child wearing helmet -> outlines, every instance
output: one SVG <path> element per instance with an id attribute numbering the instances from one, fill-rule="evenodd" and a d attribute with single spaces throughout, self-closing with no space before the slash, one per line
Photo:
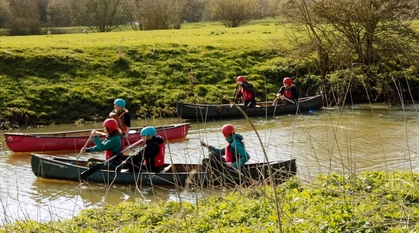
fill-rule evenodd
<path id="1" fill-rule="evenodd" d="M 141 129 L 141 134 L 146 144 L 145 148 L 140 151 L 134 156 L 130 158 L 125 167 L 132 171 L 138 171 L 159 172 L 164 169 L 164 165 L 165 145 L 164 140 L 160 135 L 156 135 L 156 131 L 154 127 L 148 126 Z"/>
<path id="2" fill-rule="evenodd" d="M 236 88 L 235 93 L 235 97 L 237 98 L 241 98 L 243 101 L 245 106 L 250 107 L 254 107 L 256 106 L 256 102 L 255 98 L 256 94 L 255 90 L 252 84 L 248 82 L 244 76 L 238 76 L 237 80 L 236 78 L 237 87 L 240 86 L 240 90 Z"/>
<path id="3" fill-rule="evenodd" d="M 118 126 L 118 124 L 115 119 L 106 119 L 103 124 L 105 135 L 106 133 L 106 138 L 102 142 L 99 136 L 104 135 L 100 132 L 95 131 L 97 130 L 92 130 L 91 134 L 94 135 L 93 141 L 96 145 L 88 148 L 82 148 L 82 152 L 96 152 L 105 151 L 105 156 L 106 160 L 107 160 L 120 153 L 122 149 L 122 135 Z M 122 155 L 112 160 L 108 163 L 103 165 L 103 169 L 115 169 L 121 162 L 123 158 Z M 89 158 L 86 164 L 90 167 L 103 162 L 103 160 L 93 158 Z"/>
<path id="4" fill-rule="evenodd" d="M 250 158 L 250 156 L 245 149 L 242 135 L 236 133 L 233 124 L 226 124 L 222 126 L 221 131 L 225 138 L 227 142 L 226 146 L 223 148 L 217 148 L 210 146 L 206 143 L 201 141 L 201 145 L 207 148 L 212 155 L 214 159 L 223 161 L 227 167 L 238 169 L 246 163 Z"/>
<path id="5" fill-rule="evenodd" d="M 116 120 L 121 131 L 123 136 L 126 140 L 124 140 L 124 146 L 126 146 L 126 142 L 128 142 L 128 138 L 129 130 L 131 126 L 130 116 L 129 111 L 125 108 L 126 104 L 125 100 L 121 99 L 116 99 L 114 102 L 114 108 L 111 113 L 110 111 L 109 117 L 113 118 Z"/>
<path id="6" fill-rule="evenodd" d="M 296 86 L 292 84 L 292 79 L 289 77 L 285 77 L 283 80 L 283 84 L 284 84 L 279 90 L 277 93 L 276 98 L 273 103 L 273 105 L 276 105 L 280 103 L 283 104 L 297 104 L 298 102 L 298 97 L 299 99 L 298 92 Z"/>

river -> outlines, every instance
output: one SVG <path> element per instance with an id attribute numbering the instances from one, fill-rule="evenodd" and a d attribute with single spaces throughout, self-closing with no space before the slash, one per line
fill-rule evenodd
<path id="1" fill-rule="evenodd" d="M 400 171 L 410 171 L 419 172 L 419 115 L 416 106 L 409 106 L 404 109 L 389 108 L 379 105 L 360 105 L 341 111 L 330 109 L 304 114 L 280 116 L 268 119 L 260 118 L 251 118 L 251 123 L 244 119 L 227 120 L 204 122 L 192 122 L 186 141 L 167 143 L 166 157 L 181 163 L 195 163 L 206 157 L 207 151 L 199 146 L 200 139 L 214 146 L 224 146 L 225 141 L 220 132 L 221 125 L 232 122 L 236 127 L 236 132 L 244 136 L 247 150 L 251 155 L 251 162 L 261 162 L 265 160 L 264 150 L 270 160 L 281 160 L 296 157 L 298 169 L 298 177 L 304 182 L 308 182 L 321 173 L 336 173 L 350 175 L 369 170 Z M 107 187 L 102 185 L 39 179 L 31 171 L 29 154 L 11 153 L 4 144 L 0 152 L 0 164 L 3 168 L 0 176 L 2 181 L 0 185 L 0 225 L 28 219 L 40 221 L 47 221 L 70 218 L 86 208 L 95 207 L 140 199 L 151 201 L 183 200 L 194 201 L 208 191 L 186 193 L 175 189 L 154 189 L 146 188 L 138 189 L 132 186 L 114 185 Z M 101 123 L 77 124 L 14 130 L 18 132 L 45 132 L 81 129 L 101 128 Z M 133 126 L 160 125 L 179 123 L 181 119 L 159 119 L 144 121 L 133 121 Z M 81 158 L 87 159 L 89 154 L 82 154 Z M 0 140 L 3 141 L 3 134 L 0 134 Z M 76 152 L 68 156 L 77 156 Z"/>

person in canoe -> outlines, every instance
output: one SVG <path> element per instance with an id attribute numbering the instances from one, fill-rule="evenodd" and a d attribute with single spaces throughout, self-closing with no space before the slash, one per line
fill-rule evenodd
<path id="1" fill-rule="evenodd" d="M 251 83 L 248 82 L 244 76 L 238 76 L 237 80 L 236 78 L 237 88 L 235 90 L 235 97 L 237 98 L 241 98 L 243 101 L 245 106 L 250 107 L 254 107 L 256 106 L 256 102 L 255 98 L 256 94 L 254 87 Z M 240 85 L 240 88 L 237 87 L 239 87 Z"/>
<path id="2" fill-rule="evenodd" d="M 277 93 L 276 98 L 274 101 L 273 105 L 284 104 L 297 104 L 298 102 L 298 97 L 299 99 L 297 88 L 293 83 L 291 77 L 287 77 L 283 79 L 283 85 L 279 90 Z"/>
<path id="3" fill-rule="evenodd" d="M 156 129 L 150 126 L 146 126 L 141 131 L 141 135 L 145 143 L 145 147 L 136 154 L 136 155 L 129 158 L 124 168 L 126 168 L 130 171 L 139 171 L 158 172 L 163 171 L 164 167 L 165 145 L 164 140 L 160 135 L 156 135 Z"/>
<path id="4" fill-rule="evenodd" d="M 112 119 L 106 119 L 103 124 L 105 134 L 107 135 L 103 141 L 98 137 L 102 135 L 102 133 L 95 130 L 92 130 L 91 134 L 94 135 L 93 141 L 96 145 L 88 148 L 83 147 L 80 152 L 96 152 L 105 151 L 105 156 L 106 160 L 110 159 L 115 155 L 121 152 L 122 148 L 122 134 L 119 128 L 118 124 L 116 120 L 111 118 Z M 110 161 L 102 166 L 105 169 L 113 170 L 122 162 L 123 156 L 121 155 Z M 90 158 L 87 162 L 88 167 L 91 167 L 97 164 L 103 163 L 103 160 L 98 159 L 94 158 Z"/>
<path id="5" fill-rule="evenodd" d="M 208 148 L 210 154 L 211 166 L 219 167 L 216 164 L 222 162 L 229 168 L 238 169 L 246 163 L 250 158 L 250 156 L 246 150 L 244 144 L 242 135 L 236 133 L 233 124 L 226 124 L 222 126 L 221 131 L 225 138 L 227 142 L 226 146 L 223 148 L 216 148 L 207 144 L 207 143 L 201 141 L 201 146 Z"/>
<path id="6" fill-rule="evenodd" d="M 129 144 L 128 136 L 131 125 L 130 115 L 128 110 L 125 108 L 126 104 L 125 100 L 121 99 L 116 99 L 114 102 L 114 108 L 112 112 L 110 112 L 109 117 L 114 119 L 117 120 L 118 124 L 123 136 L 124 140 L 123 139 L 124 147 L 128 144 Z"/>

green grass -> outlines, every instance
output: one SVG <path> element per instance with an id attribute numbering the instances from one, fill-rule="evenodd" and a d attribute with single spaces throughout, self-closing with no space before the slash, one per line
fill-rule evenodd
<path id="1" fill-rule="evenodd" d="M 114 98 L 126 98 L 128 108 L 135 118 L 176 116 L 176 101 L 199 103 L 226 103 L 224 96 L 232 96 L 237 75 L 245 75 L 256 88 L 258 101 L 273 100 L 284 77 L 291 76 L 300 91 L 300 96 L 319 94 L 321 89 L 329 104 L 343 104 L 347 95 L 347 83 L 351 83 L 351 96 L 357 96 L 356 102 L 368 101 L 372 99 L 396 104 L 401 101 L 393 84 L 394 77 L 402 83 L 409 81 L 409 86 L 418 86 L 417 72 L 413 65 L 399 65 L 400 61 L 386 61 L 368 68 L 372 73 L 360 68 L 336 67 L 322 78 L 319 73 L 315 53 L 302 57 L 291 54 L 292 49 L 311 50 L 307 48 L 295 48 L 281 18 L 271 18 L 252 21 L 248 24 L 237 28 L 226 28 L 219 22 L 184 23 L 179 30 L 131 31 L 127 25 L 115 32 L 82 34 L 80 28 L 70 28 L 81 33 L 26 36 L 0 37 L 0 98 L 3 103 L 0 107 L 1 117 L 19 124 L 33 124 L 70 123 L 82 118 L 86 120 L 94 120 L 106 117 Z M 402 86 L 401 90 L 409 90 L 408 86 Z M 411 92 L 405 91 L 404 95 L 411 96 Z"/>
<path id="2" fill-rule="evenodd" d="M 393 82 L 394 77 L 402 83 L 409 81 L 409 86 L 417 86 L 418 81 L 415 69 L 392 65 L 391 61 L 371 67 L 377 73 L 368 75 L 376 82 L 370 82 L 369 90 L 365 91 L 365 70 L 360 68 L 350 69 L 338 67 L 321 78 L 316 63 L 315 55 L 304 58 L 288 56 L 290 48 L 296 45 L 287 37 L 287 33 L 280 19 L 264 19 L 236 28 L 225 28 L 220 22 L 196 23 L 186 23 L 178 30 L 133 31 L 126 28 L 111 33 L 93 33 L 59 34 L 32 36 L 1 37 L 0 48 L 0 101 L 0 117 L 21 124 L 32 124 L 70 123 L 82 118 L 86 120 L 103 120 L 108 114 L 115 98 L 124 98 L 131 113 L 134 118 L 158 117 L 176 117 L 176 101 L 217 104 L 228 102 L 223 96 L 230 97 L 236 85 L 235 80 L 238 75 L 245 75 L 257 90 L 257 100 L 262 101 L 274 99 L 284 77 L 291 76 L 300 91 L 300 96 L 308 96 L 320 93 L 321 87 L 325 96 L 330 99 L 329 104 L 334 103 L 342 104 L 347 93 L 347 82 L 351 83 L 351 96 L 356 96 L 358 102 L 373 100 L 395 102 L 399 101 Z M 395 67 L 390 72 L 382 67 Z"/>
<path id="3" fill-rule="evenodd" d="M 277 188 L 277 199 L 271 186 L 261 186 L 248 189 L 236 189 L 232 192 L 222 192 L 217 195 L 202 198 L 195 204 L 171 201 L 162 203 L 149 203 L 141 201 L 121 203 L 117 206 L 106 206 L 105 208 L 87 209 L 74 218 L 66 220 L 46 223 L 41 223 L 34 221 L 19 221 L 14 224 L 3 227 L 3 232 L 280 232 L 279 225 L 283 232 L 391 232 L 395 233 L 414 232 L 418 229 L 419 215 L 419 193 L 416 186 L 418 174 L 407 172 L 381 172 L 371 171 L 362 173 L 357 176 L 345 176 L 333 174 L 323 175 L 307 184 L 302 184 L 296 177 Z"/>
<path id="4" fill-rule="evenodd" d="M 281 29 L 275 25 L 275 20 L 271 18 L 271 22 L 265 21 L 257 22 L 238 28 L 226 28 L 219 23 L 185 23 L 180 30 L 136 31 L 125 30 L 117 32 L 101 33 L 2 37 L 0 46 L 0 81 L 4 84 L 0 88 L 0 96 L 4 104 L 0 108 L 3 117 L 22 124 L 47 123 L 69 123 L 81 118 L 88 120 L 106 117 L 114 98 L 125 98 L 134 117 L 141 118 L 148 116 L 165 117 L 176 116 L 175 107 L 177 101 L 204 103 L 222 103 L 224 95 L 230 96 L 235 86 L 235 80 L 238 75 L 245 75 L 259 90 L 257 99 L 273 98 L 284 75 L 290 75 L 295 65 L 292 61 L 278 56 L 275 42 L 283 36 Z M 313 94 L 318 89 L 311 89 Z"/>
<path id="5" fill-rule="evenodd" d="M 132 31 L 127 28 L 123 31 L 118 31 L 106 33 L 93 33 L 85 34 L 81 33 L 75 34 L 57 34 L 47 35 L 25 36 L 2 37 L 1 48 L 5 49 L 28 48 L 32 49 L 36 48 L 67 49 L 110 46 L 114 47 L 123 46 L 142 46 L 146 45 L 151 46 L 171 46 L 175 47 L 182 46 L 205 46 L 210 45 L 216 47 L 239 47 L 246 46 L 263 49 L 265 45 L 274 39 L 280 39 L 284 33 L 281 28 L 275 25 L 275 19 L 270 19 L 235 28 L 225 28 L 220 22 L 202 23 L 188 23 L 182 24 L 181 30 Z"/>

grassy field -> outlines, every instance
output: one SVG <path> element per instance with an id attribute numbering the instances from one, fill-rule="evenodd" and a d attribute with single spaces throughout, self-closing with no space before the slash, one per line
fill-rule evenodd
<path id="1" fill-rule="evenodd" d="M 271 44 L 275 41 L 280 40 L 284 33 L 283 29 L 277 26 L 274 19 L 256 21 L 251 24 L 236 28 L 225 28 L 220 22 L 202 23 L 184 23 L 180 30 L 133 31 L 126 28 L 122 31 L 118 31 L 106 33 L 93 33 L 85 34 L 81 32 L 78 34 L 59 34 L 28 36 L 1 37 L 1 49 L 23 49 L 27 48 L 32 49 L 36 48 L 67 49 L 77 49 L 93 47 L 123 46 L 142 46 L 146 45 L 151 46 L 167 45 L 178 46 L 203 46 L 226 47 L 249 47 L 253 48 L 257 47 L 262 49 Z"/>

